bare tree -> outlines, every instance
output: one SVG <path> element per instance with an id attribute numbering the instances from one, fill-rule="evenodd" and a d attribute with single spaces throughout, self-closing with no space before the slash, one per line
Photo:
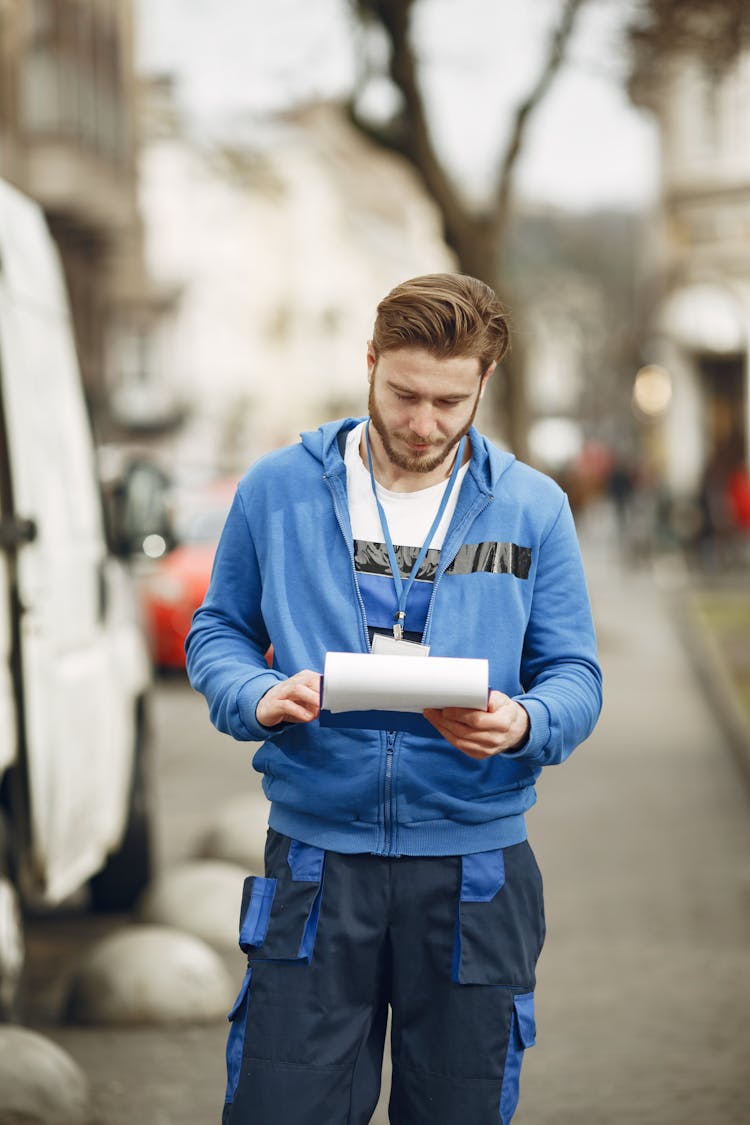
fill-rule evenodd
<path id="1" fill-rule="evenodd" d="M 389 75 L 401 95 L 401 109 L 385 127 L 375 127 L 357 114 L 356 95 L 351 104 L 351 115 L 356 124 L 373 139 L 406 157 L 416 168 L 442 216 L 445 240 L 455 253 L 461 270 L 487 282 L 507 301 L 507 285 L 503 275 L 503 246 L 512 210 L 514 175 L 534 112 L 542 102 L 562 64 L 579 12 L 587 0 L 562 0 L 558 24 L 553 31 L 541 69 L 524 99 L 517 105 L 513 113 L 507 146 L 500 160 L 495 189 L 486 204 L 480 208 L 469 206 L 437 154 L 430 131 L 423 93 L 419 81 L 417 57 L 409 31 L 415 0 L 350 0 L 359 18 L 377 24 L 385 34 L 390 50 Z M 517 336 L 514 349 L 505 365 L 505 381 L 499 385 L 509 443 L 520 457 L 526 455 L 526 432 L 523 381 L 523 358 Z"/>

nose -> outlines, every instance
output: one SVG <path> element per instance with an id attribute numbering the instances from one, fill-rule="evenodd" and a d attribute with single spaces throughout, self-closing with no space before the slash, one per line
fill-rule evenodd
<path id="1" fill-rule="evenodd" d="M 409 424 L 412 432 L 421 439 L 426 440 L 430 438 L 434 431 L 434 412 L 431 403 L 420 403 L 414 407 L 411 415 Z"/>

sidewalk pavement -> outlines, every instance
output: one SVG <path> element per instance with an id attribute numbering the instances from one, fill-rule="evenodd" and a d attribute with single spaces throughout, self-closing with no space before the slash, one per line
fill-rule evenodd
<path id="1" fill-rule="evenodd" d="M 750 1031 L 750 803 L 744 777 L 709 704 L 670 608 L 673 599 L 663 576 L 649 567 L 637 570 L 618 561 L 610 528 L 596 524 L 581 529 L 605 679 L 605 708 L 594 735 L 565 765 L 547 770 L 539 784 L 539 806 L 529 814 L 529 833 L 545 879 L 549 937 L 540 964 L 537 998 L 538 1041 L 523 1066 L 521 1103 L 513 1125 L 738 1125 L 750 1122 L 750 1095 L 747 1084 Z"/>
<path id="2" fill-rule="evenodd" d="M 675 599 L 676 617 L 684 643 L 691 657 L 697 677 L 704 687 L 748 785 L 750 787 L 750 625 L 750 585 L 747 571 L 740 576 L 735 571 L 726 580 L 706 579 L 699 576 L 677 589 Z"/>

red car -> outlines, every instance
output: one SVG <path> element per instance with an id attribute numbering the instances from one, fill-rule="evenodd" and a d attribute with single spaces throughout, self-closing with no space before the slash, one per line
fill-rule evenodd
<path id="1" fill-rule="evenodd" d="M 191 625 L 193 613 L 202 602 L 208 587 L 216 546 L 234 494 L 235 482 L 220 481 L 190 493 L 186 501 L 177 505 L 174 521 L 177 545 L 151 564 L 143 579 L 141 590 L 142 611 L 154 666 L 160 669 L 185 669 L 184 642 Z"/>

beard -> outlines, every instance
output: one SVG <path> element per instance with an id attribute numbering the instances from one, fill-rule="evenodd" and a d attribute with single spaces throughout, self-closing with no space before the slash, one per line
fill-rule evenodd
<path id="1" fill-rule="evenodd" d="M 370 383 L 368 402 L 368 411 L 372 424 L 377 431 L 387 456 L 392 464 L 407 472 L 430 473 L 437 469 L 446 459 L 472 425 L 477 412 L 481 395 L 481 384 L 472 408 L 470 416 L 463 426 L 454 435 L 436 440 L 420 441 L 420 444 L 428 444 L 431 448 L 421 453 L 412 453 L 401 451 L 393 445 L 395 440 L 407 443 L 413 441 L 414 435 L 398 431 L 389 432 L 376 400 L 373 377 Z"/>

